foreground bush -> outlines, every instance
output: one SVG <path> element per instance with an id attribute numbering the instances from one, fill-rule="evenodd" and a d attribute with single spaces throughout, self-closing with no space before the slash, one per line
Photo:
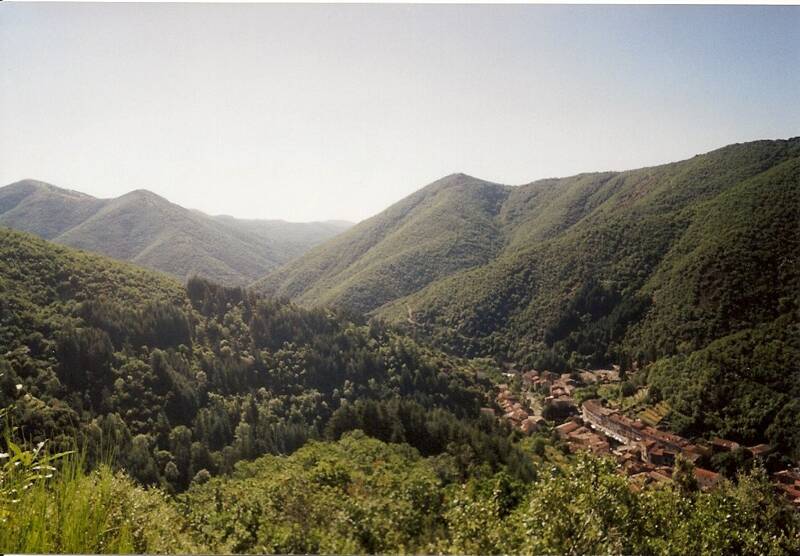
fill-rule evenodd
<path id="1" fill-rule="evenodd" d="M 336 442 L 311 442 L 290 456 L 266 456 L 237 466 L 233 474 L 200 480 L 176 500 L 156 489 L 145 490 L 104 464 L 88 474 L 74 453 L 52 463 L 35 451 L 11 450 L 0 479 L 1 550 L 5 552 L 50 553 L 185 553 L 203 551 L 230 553 L 351 553 L 558 554 L 755 554 L 776 555 L 800 553 L 800 516 L 776 496 L 763 470 L 757 469 L 708 493 L 698 491 L 695 484 L 676 475 L 676 482 L 637 489 L 616 472 L 614 462 L 582 454 L 569 463 L 541 465 L 537 480 L 526 483 L 505 472 L 493 473 L 487 466 L 463 482 L 452 454 L 424 457 L 409 445 L 384 443 L 353 430 Z"/>

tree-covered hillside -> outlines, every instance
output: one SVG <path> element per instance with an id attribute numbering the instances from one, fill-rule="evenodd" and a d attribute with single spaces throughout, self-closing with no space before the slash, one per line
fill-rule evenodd
<path id="1" fill-rule="evenodd" d="M 308 305 L 323 304 L 343 306 L 359 312 L 369 312 L 386 303 L 412 293 L 455 272 L 487 263 L 496 256 L 502 245 L 496 216 L 511 189 L 456 173 L 434 182 L 379 214 L 360 223 L 341 235 L 310 251 L 303 257 L 280 268 L 255 284 L 255 289 L 271 294 L 295 299 Z"/>
<path id="2" fill-rule="evenodd" d="M 787 453 L 800 458 L 800 445 L 783 424 L 800 417 L 794 405 L 782 407 L 800 391 L 796 334 L 800 316 L 800 138 L 732 145 L 685 161 L 632 171 L 586 174 L 510 188 L 473 180 L 450 196 L 436 194 L 438 212 L 451 220 L 420 215 L 403 223 L 405 235 L 421 228 L 429 238 L 467 237 L 484 248 L 475 250 L 460 269 L 454 270 L 448 255 L 461 244 L 445 238 L 434 251 L 419 251 L 414 243 L 393 244 L 392 253 L 407 253 L 403 268 L 429 268 L 425 283 L 408 281 L 398 269 L 381 276 L 360 269 L 377 267 L 386 257 L 379 250 L 351 250 L 352 260 L 335 253 L 341 242 L 376 241 L 379 234 L 360 226 L 267 277 L 273 288 L 304 303 L 330 303 L 335 306 L 368 309 L 438 347 L 466 356 L 489 356 L 521 368 L 564 370 L 617 363 L 630 370 L 670 356 L 651 376 L 663 383 L 665 365 L 674 370 L 670 383 L 682 376 L 691 381 L 712 370 L 710 365 L 696 368 L 703 355 L 689 356 L 712 345 L 726 352 L 723 376 L 731 377 L 749 355 L 740 360 L 731 353 L 756 349 L 763 372 L 751 373 L 743 382 L 759 388 L 767 405 L 745 395 L 713 419 L 691 414 L 710 397 L 727 398 L 730 378 L 709 381 L 704 388 L 657 388 L 676 408 L 677 429 L 723 434 L 742 442 L 774 441 Z M 336 261 L 338 276 L 348 275 L 347 291 L 360 293 L 357 301 L 335 283 L 314 276 Z M 381 223 L 416 199 L 429 197 L 432 185 L 372 219 Z M 492 198 L 491 210 L 476 211 L 471 200 Z M 467 236 L 450 223 L 458 220 L 470 227 Z M 481 225 L 472 225 L 477 212 Z"/>
<path id="3" fill-rule="evenodd" d="M 114 199 L 100 199 L 33 180 L 25 180 L 0 188 L 0 225 L 30 232 L 59 243 L 95 252 L 165 272 L 183 280 L 193 275 L 200 275 L 228 285 L 244 285 L 303 253 L 315 244 L 330 238 L 348 227 L 346 223 L 334 222 L 292 223 L 280 221 L 240 220 L 229 217 L 214 217 L 180 207 L 148 191 L 138 190 Z"/>
<path id="4" fill-rule="evenodd" d="M 719 337 L 788 312 L 797 287 L 800 138 L 732 145 L 685 161 L 633 171 L 584 174 L 570 178 L 544 180 L 520 187 L 505 187 L 460 175 L 441 179 L 268 276 L 257 286 L 308 304 L 326 304 L 375 313 L 398 322 L 415 321 L 462 354 L 488 354 L 527 364 L 547 350 L 575 364 L 603 363 L 623 353 L 641 357 L 696 349 Z"/>
<path id="5" fill-rule="evenodd" d="M 52 244 L 23 233 L 0 228 L 0 406 L 15 405 L 13 417 L 27 439 L 52 439 L 56 445 L 70 446 L 75 439 L 88 445 L 90 461 L 113 448 L 119 464 L 140 481 L 182 491 L 197 475 L 230 471 L 236 461 L 268 453 L 289 453 L 309 439 L 329 434 L 336 436 L 370 421 L 378 438 L 410 441 L 427 453 L 444 453 L 472 443 L 475 456 L 462 461 L 464 471 L 483 462 L 525 476 L 529 472 L 507 439 L 511 431 L 496 423 L 479 419 L 479 407 L 486 403 L 487 381 L 466 362 L 421 345 L 377 323 L 369 323 L 330 309 L 306 309 L 194 278 L 184 287 L 169 278 L 125 264 Z M 398 416 L 394 425 L 379 416 Z"/>
<path id="6" fill-rule="evenodd" d="M 559 184 L 529 186 L 540 190 L 527 197 L 522 187 L 505 208 L 507 214 L 523 214 L 518 203 L 532 203 L 549 188 L 558 189 L 561 208 L 549 203 L 559 218 L 511 218 L 513 232 L 505 250 L 489 264 L 451 276 L 380 311 L 389 318 L 403 320 L 411 306 L 416 321 L 427 324 L 455 349 L 467 353 L 490 353 L 530 365 L 547 350 L 573 365 L 604 363 L 625 354 L 650 360 L 678 349 L 695 350 L 713 339 L 791 311 L 797 278 L 800 139 L 736 145 L 680 163 L 608 176 L 573 178 Z M 583 182 L 578 196 L 571 182 Z"/>

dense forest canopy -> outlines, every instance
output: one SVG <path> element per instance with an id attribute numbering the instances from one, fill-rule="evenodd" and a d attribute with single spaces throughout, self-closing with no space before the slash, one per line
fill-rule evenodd
<path id="1" fill-rule="evenodd" d="M 786 424 L 800 421 L 795 402 L 800 386 L 798 331 L 800 320 L 800 138 L 731 145 L 681 162 L 624 172 L 608 172 L 537 181 L 520 187 L 501 186 L 458 174 L 441 179 L 268 276 L 255 287 L 289 296 L 308 306 L 319 303 L 366 311 L 393 323 L 418 340 L 465 357 L 488 356 L 523 371 L 533 368 L 563 371 L 618 364 L 629 370 L 660 362 L 649 374 L 656 402 L 662 396 L 674 405 L 674 427 L 682 432 L 723 434 L 745 443 L 771 442 L 796 460 L 800 455 L 795 427 Z M 699 416 L 700 408 L 707 408 L 711 415 Z"/>
<path id="2" fill-rule="evenodd" d="M 34 441 L 48 438 L 67 446 L 75 436 L 92 446 L 113 446 L 124 467 L 140 481 L 182 491 L 201 470 L 213 473 L 231 470 L 236 461 L 266 453 L 290 453 L 310 438 L 321 438 L 330 418 L 335 415 L 336 435 L 356 427 L 362 411 L 401 411 L 433 428 L 437 449 L 445 453 L 452 441 L 472 434 L 480 406 L 486 404 L 489 381 L 471 369 L 471 363 L 422 345 L 379 324 L 328 309 L 301 309 L 287 302 L 259 297 L 242 289 L 222 287 L 200 279 L 190 279 L 185 288 L 167 278 L 99 257 L 59 247 L 21 233 L 0 229 L 2 313 L 0 320 L 0 395 L 3 406 L 14 404 L 16 424 Z M 497 461 L 513 458 L 505 444 L 494 445 L 496 435 L 504 439 L 509 432 L 492 423 L 479 454 Z M 404 438 L 422 434 L 409 420 L 408 431 L 395 427 Z M 381 405 L 402 398 L 405 405 Z M 340 410 L 352 404 L 352 418 Z"/>

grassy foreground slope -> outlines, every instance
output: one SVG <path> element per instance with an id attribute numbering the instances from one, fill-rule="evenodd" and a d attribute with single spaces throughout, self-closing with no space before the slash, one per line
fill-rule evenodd
<path id="1" fill-rule="evenodd" d="M 301 553 L 573 554 L 626 553 L 654 555 L 684 553 L 711 555 L 742 554 L 795 554 L 800 548 L 800 515 L 775 496 L 762 470 L 755 470 L 708 493 L 699 491 L 689 469 L 676 472 L 672 483 L 632 490 L 627 479 L 616 472 L 613 462 L 582 454 L 571 462 L 547 468 L 533 482 L 521 482 L 503 472 L 478 471 L 466 479 L 458 477 L 452 456 L 423 457 L 408 444 L 380 442 L 354 430 L 335 442 L 311 442 L 290 456 L 265 456 L 251 462 L 239 462 L 231 475 L 197 480 L 187 492 L 174 498 L 155 488 L 145 489 L 103 464 L 93 471 L 83 469 L 77 457 L 45 458 L 39 448 L 22 450 L 6 436 L 0 445 L 14 454 L 0 465 L 0 549 L 5 553 Z"/>
<path id="2" fill-rule="evenodd" d="M 0 224 L 36 234 L 52 241 L 129 261 L 185 279 L 193 275 L 199 275 L 228 284 L 239 285 L 247 283 L 304 252 L 313 245 L 332 237 L 347 227 L 344 222 L 292 223 L 276 221 L 240 220 L 229 217 L 214 217 L 180 207 L 149 191 L 137 190 L 114 199 L 100 199 L 33 180 L 25 180 L 0 188 Z"/>

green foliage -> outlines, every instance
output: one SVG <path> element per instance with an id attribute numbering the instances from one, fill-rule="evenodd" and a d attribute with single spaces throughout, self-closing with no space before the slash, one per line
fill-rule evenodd
<path id="1" fill-rule="evenodd" d="M 197 551 L 196 546 L 188 535 L 181 529 L 182 518 L 164 495 L 156 490 L 144 490 L 124 475 L 113 471 L 105 465 L 88 474 L 83 471 L 79 459 L 66 460 L 52 479 L 38 482 L 21 494 L 14 510 L 8 513 L 0 530 L 0 548 L 3 552 L 32 553 L 168 553 Z"/>
<path id="2" fill-rule="evenodd" d="M 546 470 L 534 483 L 519 482 L 502 472 L 451 484 L 442 472 L 450 456 L 424 457 L 408 446 L 383 443 L 352 431 L 335 443 L 310 443 L 289 457 L 266 456 L 254 462 L 238 464 L 233 476 L 214 478 L 179 497 L 190 523 L 212 550 L 220 552 L 351 553 L 420 552 L 494 554 L 585 554 L 614 553 L 655 554 L 790 554 L 800 549 L 800 518 L 775 495 L 761 469 L 707 494 L 677 484 L 634 491 L 625 477 L 617 473 L 613 462 L 582 455 L 561 470 Z"/>
<path id="3" fill-rule="evenodd" d="M 163 493 L 153 490 L 144 491 L 122 473 L 114 473 L 105 463 L 90 473 L 85 472 L 85 455 L 74 451 L 50 454 L 42 441 L 32 448 L 18 442 L 17 431 L 6 423 L 0 454 L 0 551 L 22 553 L 101 553 L 188 552 L 197 550 L 197 546 L 184 530 L 183 519 Z M 1 409 L 0 418 L 5 418 L 9 410 Z"/>
<path id="4" fill-rule="evenodd" d="M 336 440 L 349 431 L 360 430 L 372 437 L 386 442 L 406 443 L 417 449 L 424 456 L 446 454 L 452 457 L 459 479 L 464 480 L 471 476 L 506 470 L 518 479 L 527 481 L 536 476 L 530 461 L 515 443 L 515 436 L 507 425 L 498 423 L 495 419 L 484 416 L 474 421 L 465 421 L 442 409 L 427 410 L 416 402 L 395 399 L 388 402 L 378 402 L 371 400 L 361 400 L 342 406 L 333 414 L 326 427 L 326 437 Z"/>
<path id="5" fill-rule="evenodd" d="M 667 399 L 673 409 L 668 418 L 675 429 L 685 434 L 696 435 L 713 433 L 749 445 L 764 441 L 772 443 L 783 453 L 796 459 L 800 456 L 800 444 L 798 440 L 798 425 L 800 418 L 795 400 L 800 396 L 800 348 L 797 325 L 787 315 L 773 323 L 727 336 L 687 356 L 681 355 L 659 361 L 649 371 L 651 397 Z"/>
<path id="6" fill-rule="evenodd" d="M 386 444 L 366 438 L 362 433 L 350 433 L 334 444 L 310 443 L 289 457 L 266 456 L 252 463 L 239 463 L 231 478 L 214 478 L 202 485 L 195 485 L 180 499 L 193 527 L 202 533 L 205 541 L 215 552 L 284 553 L 376 553 L 418 551 L 439 525 L 442 500 L 441 482 L 433 465 L 407 446 Z"/>
<path id="7" fill-rule="evenodd" d="M 511 511 L 518 505 L 525 495 L 525 489 L 522 484 L 514 482 L 505 474 L 498 475 L 484 480 L 473 479 L 462 485 L 451 488 L 446 501 L 444 518 L 448 528 L 448 542 L 442 541 L 439 550 L 459 554 L 495 554 L 504 553 L 510 545 L 508 526 Z"/>
<path id="8" fill-rule="evenodd" d="M 4 435 L 2 441 L 2 447 L 4 451 L 0 451 L 0 523 L 6 523 L 15 510 L 22 501 L 27 491 L 45 480 L 51 478 L 56 468 L 52 465 L 69 453 L 50 454 L 44 449 L 45 441 L 39 442 L 32 450 L 25 449 L 15 442 L 12 435 L 16 430 L 7 424 L 8 408 L 0 408 L 0 420 L 4 421 Z"/>
<path id="9" fill-rule="evenodd" d="M 775 495 L 761 467 L 707 494 L 697 491 L 689 464 L 675 468 L 676 484 L 633 491 L 625 477 L 617 473 L 613 462 L 582 454 L 573 462 L 542 470 L 535 482 L 517 481 L 505 472 L 476 474 L 461 482 L 453 454 L 425 457 L 407 444 L 387 444 L 354 430 L 335 442 L 310 442 L 290 456 L 264 456 L 252 462 L 238 462 L 230 476 L 210 477 L 204 469 L 198 472 L 190 488 L 175 501 L 156 489 L 145 490 L 104 464 L 87 474 L 81 457 L 72 454 L 60 459 L 58 467 L 36 465 L 44 457 L 17 447 L 13 452 L 38 475 L 26 479 L 28 487 L 15 490 L 13 499 L 1 498 L 0 550 L 7 552 L 179 553 L 201 552 L 250 553 L 423 553 L 540 554 L 628 553 L 645 554 L 791 554 L 800 550 L 800 516 Z M 187 432 L 177 430 L 172 440 L 179 445 Z"/>
<path id="10" fill-rule="evenodd" d="M 0 403 L 15 403 L 14 417 L 26 436 L 36 440 L 51 439 L 56 446 L 71 446 L 76 438 L 86 445 L 90 462 L 102 459 L 103 447 L 115 450 L 115 463 L 141 482 L 177 492 L 186 489 L 201 469 L 210 474 L 230 471 L 238 460 L 292 452 L 311 438 L 320 437 L 329 418 L 342 406 L 361 400 L 390 400 L 402 397 L 417 404 L 420 411 L 438 410 L 439 422 L 448 423 L 452 442 L 466 434 L 455 435 L 457 417 L 466 423 L 477 418 L 491 386 L 486 378 L 478 378 L 468 363 L 418 343 L 382 325 L 328 309 L 302 309 L 283 301 L 262 298 L 238 288 L 225 288 L 195 277 L 183 288 L 168 279 L 99 257 L 69 250 L 11 230 L 0 230 L 0 281 L 2 310 L 0 325 Z M 506 465 L 510 451 L 507 431 L 484 431 L 479 446 L 496 446 L 481 457 Z"/>
<path id="11" fill-rule="evenodd" d="M 545 475 L 542 480 L 533 486 L 529 499 L 520 507 L 518 525 L 515 537 L 520 552 L 535 554 L 588 554 L 611 553 L 639 553 L 634 548 L 638 534 L 637 529 L 645 519 L 636 510 L 636 496 L 631 490 L 625 477 L 616 473 L 613 463 L 609 460 L 582 457 L 563 475 Z"/>

